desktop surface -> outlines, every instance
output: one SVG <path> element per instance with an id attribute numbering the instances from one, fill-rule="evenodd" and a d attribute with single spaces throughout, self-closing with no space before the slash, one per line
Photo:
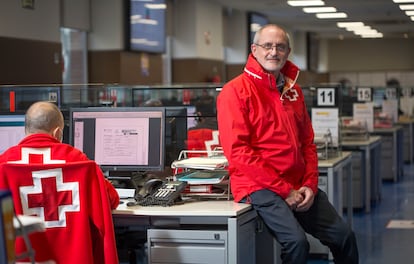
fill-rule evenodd
<path id="1" fill-rule="evenodd" d="M 198 201 L 188 201 L 182 204 L 179 204 L 167 207 L 159 206 L 127 206 L 127 202 L 131 200 L 122 200 L 121 204 L 113 212 L 114 215 L 131 215 L 154 216 L 228 216 L 230 217 L 237 216 L 252 209 L 250 204 L 237 203 L 232 200 L 220 200 Z"/>

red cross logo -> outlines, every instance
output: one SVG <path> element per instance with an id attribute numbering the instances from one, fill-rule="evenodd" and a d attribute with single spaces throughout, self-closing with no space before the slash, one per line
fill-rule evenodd
<path id="1" fill-rule="evenodd" d="M 68 205 L 72 204 L 72 199 L 70 191 L 58 191 L 57 189 L 56 178 L 51 177 L 49 178 L 45 178 L 41 179 L 41 182 L 43 193 L 33 193 L 27 195 L 28 203 L 29 208 L 44 207 L 44 213 L 45 221 L 58 221 L 59 217 L 57 208 L 62 205 Z"/>
<path id="2" fill-rule="evenodd" d="M 43 219 L 47 228 L 54 227 L 66 227 L 66 212 L 75 212 L 80 210 L 79 193 L 79 187 L 78 182 L 63 182 L 63 174 L 61 168 L 47 170 L 37 171 L 32 171 L 33 182 L 33 186 L 24 186 L 20 187 L 20 192 L 24 214 L 33 215 L 37 215 Z"/>
<path id="3" fill-rule="evenodd" d="M 291 88 L 285 92 L 284 96 L 288 99 L 290 100 L 288 101 L 297 101 L 298 96 L 299 98 L 298 92 L 293 88 Z"/>
<path id="4" fill-rule="evenodd" d="M 61 168 L 45 170 L 32 172 L 33 186 L 23 186 L 19 188 L 22 203 L 23 213 L 27 215 L 36 215 L 40 217 L 44 220 L 46 228 L 57 227 L 66 227 L 66 212 L 75 212 L 80 211 L 79 186 L 78 182 L 63 182 L 63 173 Z M 51 148 L 29 148 L 23 147 L 21 150 L 21 160 L 13 161 L 9 161 L 9 163 L 24 164 L 38 163 L 45 164 L 65 164 L 66 160 L 55 160 L 51 158 Z"/>

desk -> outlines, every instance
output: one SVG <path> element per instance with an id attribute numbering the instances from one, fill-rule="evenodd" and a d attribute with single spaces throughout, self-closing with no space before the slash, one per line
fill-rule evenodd
<path id="1" fill-rule="evenodd" d="M 343 180 L 346 176 L 347 189 L 349 194 L 347 203 L 352 206 L 352 152 L 344 151 L 339 153 L 339 157 L 335 157 L 325 160 L 318 160 L 319 178 L 319 182 L 318 187 L 327 193 L 329 201 L 330 201 L 341 216 L 343 215 L 342 210 L 343 212 L 343 187 L 342 189 Z M 352 216 L 353 218 L 352 210 L 347 210 L 347 220 L 348 224 L 352 227 Z"/>
<path id="2" fill-rule="evenodd" d="M 399 120 L 396 124 L 403 127 L 403 132 L 404 136 L 403 141 L 403 149 L 404 161 L 412 164 L 414 161 L 414 120 L 412 119 L 407 119 L 405 120 Z"/>
<path id="3" fill-rule="evenodd" d="M 340 152 L 338 156 L 329 159 L 323 160 L 322 159 L 318 161 L 319 175 L 319 182 L 318 187 L 322 190 L 326 192 L 329 200 L 335 208 L 340 216 L 343 216 L 343 180 L 346 176 L 346 181 L 348 193 L 347 210 L 347 222 L 352 229 L 353 221 L 353 209 L 349 210 L 352 206 L 352 152 Z M 307 236 L 310 243 L 310 254 L 329 254 L 329 259 L 333 259 L 327 247 L 323 245 L 316 239 L 311 236 Z"/>
<path id="4" fill-rule="evenodd" d="M 138 226 L 147 231 L 148 251 L 148 263 L 200 263 L 200 258 L 207 263 L 217 264 L 224 263 L 234 264 L 255 263 L 280 263 L 279 255 L 280 247 L 265 228 L 261 229 L 256 212 L 247 204 L 234 203 L 234 201 L 197 201 L 169 207 L 143 207 L 137 206 L 127 207 L 125 203 L 121 204 L 117 209 L 113 211 L 114 225 L 127 227 Z M 327 160 L 320 160 L 318 165 L 320 173 L 319 182 L 319 187 L 327 193 L 329 199 L 341 216 L 343 211 L 342 198 L 342 192 L 343 176 L 347 178 L 348 189 L 352 194 L 352 171 L 351 152 L 342 152 L 340 156 Z M 328 248 L 321 245 L 319 241 L 310 236 L 309 241 L 311 245 L 311 253 L 318 253 L 318 242 L 322 247 L 322 254 L 329 254 Z M 348 222 L 352 227 L 352 210 L 347 210 Z M 353 204 L 351 199 L 348 204 Z"/>
<path id="5" fill-rule="evenodd" d="M 148 263 L 201 263 L 210 263 L 214 264 L 227 263 L 261 263 L 256 260 L 264 257 L 265 253 L 269 255 L 266 259 L 266 263 L 275 263 L 274 251 L 265 252 L 255 245 L 263 243 L 261 235 L 256 233 L 257 223 L 257 215 L 250 205 L 227 201 L 204 201 L 190 202 L 169 207 L 145 207 L 137 206 L 127 207 L 124 202 L 113 212 L 114 226 L 140 226 L 147 230 L 148 252 Z"/>
<path id="6" fill-rule="evenodd" d="M 363 167 L 365 171 L 361 176 L 361 179 L 356 179 L 358 175 L 354 175 L 354 184 L 359 180 L 363 181 L 363 185 L 365 188 L 364 195 L 364 200 L 365 210 L 367 213 L 370 212 L 371 205 L 371 201 L 379 201 L 381 196 L 381 184 L 382 182 L 380 166 L 381 162 L 381 136 L 370 136 L 368 140 L 352 140 L 342 141 L 341 144 L 343 150 L 354 151 L 362 151 L 363 160 Z M 356 190 L 354 188 L 354 195 L 359 196 L 355 192 Z"/>
<path id="7" fill-rule="evenodd" d="M 381 153 L 381 171 L 383 180 L 391 180 L 395 182 L 401 177 L 403 176 L 403 128 L 400 126 L 395 126 L 391 128 L 377 128 L 370 134 L 374 135 L 381 136 L 382 140 Z"/>

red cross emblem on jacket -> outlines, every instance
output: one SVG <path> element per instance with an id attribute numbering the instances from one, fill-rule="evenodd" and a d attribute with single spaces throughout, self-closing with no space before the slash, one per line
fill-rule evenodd
<path id="1" fill-rule="evenodd" d="M 75 212 L 80 210 L 79 193 L 79 187 L 78 182 L 63 182 L 63 174 L 60 168 L 46 170 L 32 171 L 33 185 L 25 186 L 21 186 L 19 189 L 24 214 L 31 215 L 36 215 L 40 217 L 44 220 L 46 228 L 59 227 L 66 227 L 66 212 Z M 11 161 L 8 163 L 25 164 L 31 164 L 35 163 L 48 164 L 64 164 L 66 160 L 53 160 L 51 157 L 51 148 L 22 148 L 21 153 L 21 160 L 15 161 Z"/>

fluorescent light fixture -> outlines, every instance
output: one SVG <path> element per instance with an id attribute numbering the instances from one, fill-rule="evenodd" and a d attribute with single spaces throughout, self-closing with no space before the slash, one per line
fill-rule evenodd
<path id="1" fill-rule="evenodd" d="M 410 17 L 413 22 L 414 20 L 414 16 L 412 16 Z"/>
<path id="2" fill-rule="evenodd" d="M 350 27 L 344 28 L 348 31 L 359 31 L 366 30 L 364 31 L 374 30 L 369 26 L 363 26 L 361 27 Z"/>
<path id="3" fill-rule="evenodd" d="M 356 29 L 358 30 L 354 30 L 354 33 L 358 35 L 362 35 L 375 34 L 380 33 L 377 30 L 373 29 Z"/>
<path id="4" fill-rule="evenodd" d="M 287 4 L 291 6 L 321 6 L 325 5 L 324 1 L 318 0 L 289 0 L 291 1 L 287 1 Z"/>
<path id="5" fill-rule="evenodd" d="M 363 22 L 337 22 L 337 26 L 341 28 L 357 27 L 361 27 L 365 25 L 364 24 Z"/>
<path id="6" fill-rule="evenodd" d="M 403 10 L 414 10 L 414 4 L 410 4 L 412 5 L 399 5 L 400 9 Z"/>
<path id="7" fill-rule="evenodd" d="M 414 0 L 393 0 L 394 3 L 413 3 L 414 1 Z"/>
<path id="8" fill-rule="evenodd" d="M 339 12 L 337 13 L 317 13 L 316 16 L 317 18 L 324 19 L 341 18 L 347 18 L 347 14 L 343 12 Z"/>
<path id="9" fill-rule="evenodd" d="M 405 14 L 408 16 L 414 16 L 414 10 L 408 10 L 410 11 L 405 11 Z"/>
<path id="10" fill-rule="evenodd" d="M 324 13 L 328 12 L 332 13 L 337 11 L 336 8 L 332 7 L 306 7 L 302 10 L 306 13 Z"/>
<path id="11" fill-rule="evenodd" d="M 375 34 L 366 34 L 360 36 L 363 38 L 382 38 L 383 36 L 383 34 L 382 33 L 379 33 Z"/>

